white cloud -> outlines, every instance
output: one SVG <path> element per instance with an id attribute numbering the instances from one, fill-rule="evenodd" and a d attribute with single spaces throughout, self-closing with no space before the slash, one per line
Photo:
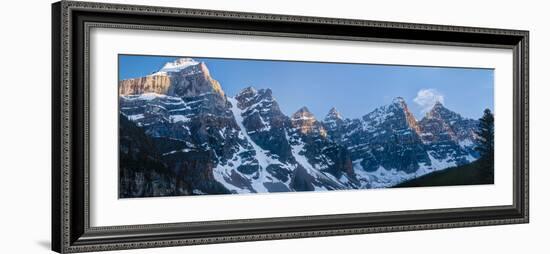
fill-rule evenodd
<path id="1" fill-rule="evenodd" d="M 444 104 L 444 97 L 441 93 L 434 89 L 422 89 L 418 91 L 417 95 L 414 99 L 415 103 L 420 106 L 422 113 L 426 113 L 427 112 L 433 107 L 435 103 L 439 101 L 440 103 Z"/>

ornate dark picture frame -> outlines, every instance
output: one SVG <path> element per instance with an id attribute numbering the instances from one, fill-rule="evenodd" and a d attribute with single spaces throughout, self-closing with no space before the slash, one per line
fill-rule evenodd
<path id="1" fill-rule="evenodd" d="M 372 21 L 248 13 L 81 2 L 63 1 L 52 4 L 52 250 L 64 253 L 201 244 L 356 234 L 521 223 L 527 223 L 529 219 L 528 138 L 528 74 L 529 68 L 528 31 Z M 500 206 L 368 213 L 202 222 L 101 227 L 91 227 L 89 221 L 89 136 L 88 59 L 89 47 L 88 34 L 91 27 L 110 27 L 117 28 L 174 31 L 187 31 L 306 38 L 406 43 L 410 44 L 443 45 L 512 49 L 514 57 L 513 94 L 513 164 L 513 206 Z"/>

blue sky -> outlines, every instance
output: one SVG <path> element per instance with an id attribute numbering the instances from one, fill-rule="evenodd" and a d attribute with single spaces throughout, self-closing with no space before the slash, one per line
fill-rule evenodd
<path id="1" fill-rule="evenodd" d="M 331 107 L 336 107 L 344 117 L 353 118 L 359 117 L 382 105 L 391 103 L 392 99 L 399 96 L 404 98 L 415 116 L 419 120 L 436 100 L 442 101 L 446 107 L 468 118 L 480 118 L 485 107 L 494 110 L 494 71 L 490 69 L 458 68 L 356 64 L 279 61 L 205 58 L 191 57 L 195 60 L 205 62 L 213 78 L 219 81 L 227 96 L 233 96 L 243 88 L 250 86 L 258 88 L 271 88 L 275 97 L 285 115 L 290 115 L 301 107 L 306 105 L 319 120 L 325 117 Z M 144 76 L 158 70 L 168 61 L 173 61 L 177 57 L 119 55 L 119 80 Z"/>

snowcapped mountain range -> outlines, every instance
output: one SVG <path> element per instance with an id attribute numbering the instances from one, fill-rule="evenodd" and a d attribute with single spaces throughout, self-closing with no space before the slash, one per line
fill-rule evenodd
<path id="1" fill-rule="evenodd" d="M 395 98 L 392 103 L 380 107 L 356 119 L 346 119 L 334 108 L 320 121 L 304 106 L 289 117 L 283 114 L 270 89 L 245 88 L 233 97 L 226 96 L 221 85 L 213 79 L 206 65 L 189 58 L 182 58 L 166 64 L 159 71 L 144 77 L 119 81 L 119 100 L 121 119 L 119 124 L 120 140 L 120 197 L 127 197 L 233 193 L 279 192 L 373 188 L 387 187 L 445 168 L 467 164 L 477 159 L 479 155 L 475 152 L 477 120 L 467 119 L 437 103 L 421 120 L 417 121 L 402 98 Z"/>

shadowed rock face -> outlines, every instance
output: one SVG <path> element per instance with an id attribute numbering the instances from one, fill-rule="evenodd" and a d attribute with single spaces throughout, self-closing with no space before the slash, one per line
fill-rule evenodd
<path id="1" fill-rule="evenodd" d="M 213 158 L 212 153 L 198 150 L 190 147 L 187 143 L 176 140 L 161 138 L 153 138 L 145 134 L 142 129 L 124 117 L 120 115 L 119 126 L 119 158 L 120 162 L 119 175 L 119 198 L 134 197 L 171 196 L 200 194 L 206 192 L 213 194 L 230 193 L 227 189 L 213 178 Z M 168 150 L 179 152 L 166 152 Z M 180 153 L 186 150 L 190 152 Z"/>
<path id="2" fill-rule="evenodd" d="M 466 119 L 438 104 L 418 123 L 402 98 L 397 98 L 390 104 L 378 108 L 358 119 L 346 119 L 333 107 L 321 122 L 304 106 L 289 117 L 283 114 L 270 89 L 245 88 L 234 97 L 227 97 L 218 82 L 212 78 L 205 64 L 186 57 L 166 64 L 159 71 L 145 77 L 119 81 L 119 101 L 121 118 L 120 141 L 121 167 L 120 197 L 296 191 L 302 191 L 386 187 L 447 166 L 467 163 L 477 156 L 473 151 L 476 139 L 473 133 L 478 121 Z"/>
<path id="3" fill-rule="evenodd" d="M 263 89 L 257 90 L 250 87 L 242 90 L 235 98 L 238 103 L 238 107 L 242 110 L 243 124 L 248 134 L 254 142 L 264 149 L 280 157 L 280 161 L 293 162 L 290 146 L 286 137 L 286 130 L 290 127 L 290 122 L 287 116 L 282 113 L 277 102 L 273 97 L 271 89 Z"/>
<path id="4" fill-rule="evenodd" d="M 217 81 L 212 78 L 208 69 L 204 63 L 199 63 L 199 64 L 190 66 L 177 72 L 169 72 L 171 79 L 171 85 L 167 95 L 183 97 L 191 97 L 198 96 L 205 93 L 213 93 L 218 95 L 222 98 L 224 97 L 224 93 L 218 81 Z"/>

